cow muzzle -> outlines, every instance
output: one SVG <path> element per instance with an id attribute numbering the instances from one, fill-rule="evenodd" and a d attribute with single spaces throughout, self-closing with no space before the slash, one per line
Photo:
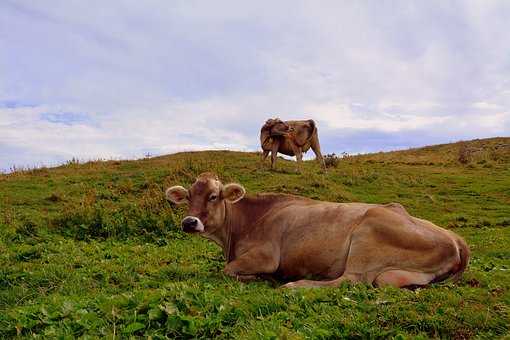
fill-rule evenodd
<path id="1" fill-rule="evenodd" d="M 199 232 L 203 232 L 204 230 L 204 226 L 200 219 L 196 217 L 192 216 L 187 216 L 182 220 L 181 224 L 184 232 L 193 233 Z"/>

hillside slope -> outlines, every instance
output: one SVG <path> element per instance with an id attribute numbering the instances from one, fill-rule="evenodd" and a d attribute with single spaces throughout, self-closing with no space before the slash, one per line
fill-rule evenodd
<path id="1" fill-rule="evenodd" d="M 510 160 L 510 138 L 496 137 L 498 138 L 479 139 L 468 141 L 460 141 L 455 143 L 441 144 L 412 149 L 381 153 L 359 156 L 364 159 L 370 159 L 376 161 L 383 161 L 397 163 L 422 164 L 437 164 L 435 165 L 448 164 L 450 165 L 459 163 L 459 159 L 464 164 L 487 164 L 489 165 L 493 162 L 508 163 Z"/>
<path id="2" fill-rule="evenodd" d="M 318 164 L 312 161 L 305 162 L 302 174 L 294 173 L 295 162 L 279 160 L 277 172 L 259 164 L 259 154 L 222 151 L 183 153 L 140 160 L 74 163 L 55 168 L 17 172 L 0 177 L 0 337 L 20 335 L 47 337 L 60 335 L 109 337 L 143 335 L 155 338 L 196 337 L 255 338 L 276 337 L 303 338 L 396 336 L 469 338 L 474 336 L 499 337 L 509 333 L 510 301 L 510 177 L 509 137 L 434 146 L 418 149 L 343 158 L 325 174 L 320 173 Z M 222 275 L 224 261 L 220 249 L 208 241 L 182 233 L 178 226 L 184 211 L 165 202 L 163 192 L 166 187 L 177 184 L 187 186 L 203 171 L 214 171 L 225 181 L 241 182 L 249 193 L 272 191 L 293 193 L 317 199 L 342 202 L 358 201 L 379 203 L 400 202 L 414 215 L 428 219 L 465 237 L 472 250 L 472 260 L 461 282 L 436 284 L 416 291 L 368 287 L 364 285 L 312 290 L 282 291 L 273 288 L 279 283 L 263 282 L 241 284 Z M 459 156 L 465 152 L 468 158 L 459 163 Z"/>

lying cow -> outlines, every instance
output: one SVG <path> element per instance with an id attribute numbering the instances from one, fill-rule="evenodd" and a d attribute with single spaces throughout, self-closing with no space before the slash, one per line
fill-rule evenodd
<path id="1" fill-rule="evenodd" d="M 400 204 L 329 203 L 291 195 L 271 193 L 245 197 L 245 189 L 240 185 L 234 183 L 223 185 L 214 174 L 204 172 L 188 190 L 181 186 L 174 186 L 166 190 L 167 199 L 177 204 L 187 203 L 189 207 L 187 216 L 181 221 L 184 232 L 195 233 L 212 240 L 222 247 L 227 263 L 224 269 L 225 274 L 243 281 L 269 276 L 285 280 L 302 280 L 287 283 L 284 287 L 303 287 L 336 286 L 345 281 L 401 287 L 423 285 L 443 280 L 451 276 L 458 279 L 467 266 L 469 258 L 469 248 L 463 239 L 451 231 L 443 229 L 425 220 L 410 216 Z M 322 281 L 314 281 L 301 279 L 311 276 Z"/>
<path id="2" fill-rule="evenodd" d="M 263 151 L 262 161 L 265 161 L 271 151 L 271 169 L 275 167 L 277 152 L 290 156 L 296 156 L 298 167 L 302 161 L 303 153 L 306 153 L 311 147 L 314 152 L 323 169 L 325 169 L 325 163 L 321 153 L 320 146 L 316 124 L 313 120 L 305 120 L 283 121 L 278 118 L 268 119 L 262 127 L 260 134 L 261 147 Z"/>

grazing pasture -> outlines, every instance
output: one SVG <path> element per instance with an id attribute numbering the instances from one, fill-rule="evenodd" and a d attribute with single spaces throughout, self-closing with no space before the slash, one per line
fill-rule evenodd
<path id="1" fill-rule="evenodd" d="M 123 338 L 133 336 L 160 338 L 308 338 L 369 337 L 422 338 L 435 337 L 462 338 L 510 336 L 510 137 L 434 146 L 397 152 L 344 157 L 333 163 L 324 174 L 315 161 L 304 161 L 301 174 L 295 173 L 295 163 L 281 159 L 276 172 L 260 165 L 260 154 L 223 151 L 183 153 L 134 161 L 73 162 L 53 169 L 20 170 L 0 176 L 0 337 L 94 337 Z M 224 182 L 238 181 L 251 193 L 272 191 L 290 193 L 328 201 L 380 203 L 399 202 L 413 215 L 427 219 L 464 237 L 471 249 L 471 262 L 460 283 L 445 282 L 414 290 L 343 284 L 337 288 L 285 290 L 275 289 L 281 283 L 264 281 L 242 284 L 222 274 L 224 261 L 221 249 L 210 241 L 181 232 L 179 225 L 185 208 L 173 206 L 164 199 L 164 189 L 175 184 L 189 185 L 203 171 L 216 172 Z"/>

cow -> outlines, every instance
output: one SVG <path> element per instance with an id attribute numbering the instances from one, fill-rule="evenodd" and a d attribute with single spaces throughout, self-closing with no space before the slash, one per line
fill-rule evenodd
<path id="1" fill-rule="evenodd" d="M 246 194 L 244 187 L 238 183 L 223 184 L 214 173 L 202 173 L 188 190 L 181 186 L 174 186 L 166 189 L 166 198 L 176 204 L 188 204 L 188 212 L 181 222 L 184 232 L 198 234 L 217 243 L 222 248 L 226 262 L 224 273 L 243 282 L 262 278 L 269 278 L 285 282 L 283 288 L 337 286 L 343 282 L 364 283 L 376 286 L 414 287 L 444 280 L 449 277 L 458 280 L 468 264 L 470 251 L 466 243 L 461 237 L 426 220 L 411 216 L 401 204 L 331 203 L 288 194 L 266 193 L 251 196 Z"/>
<path id="2" fill-rule="evenodd" d="M 321 153 L 320 146 L 316 124 L 313 120 L 303 120 L 283 121 L 278 118 L 268 119 L 262 127 L 260 133 L 260 137 L 261 147 L 263 151 L 262 158 L 263 163 L 271 151 L 271 169 L 275 169 L 276 158 L 278 152 L 290 156 L 296 156 L 297 164 L 299 168 L 302 161 L 303 153 L 306 153 L 311 147 L 314 152 L 323 169 L 325 169 L 325 163 Z"/>

